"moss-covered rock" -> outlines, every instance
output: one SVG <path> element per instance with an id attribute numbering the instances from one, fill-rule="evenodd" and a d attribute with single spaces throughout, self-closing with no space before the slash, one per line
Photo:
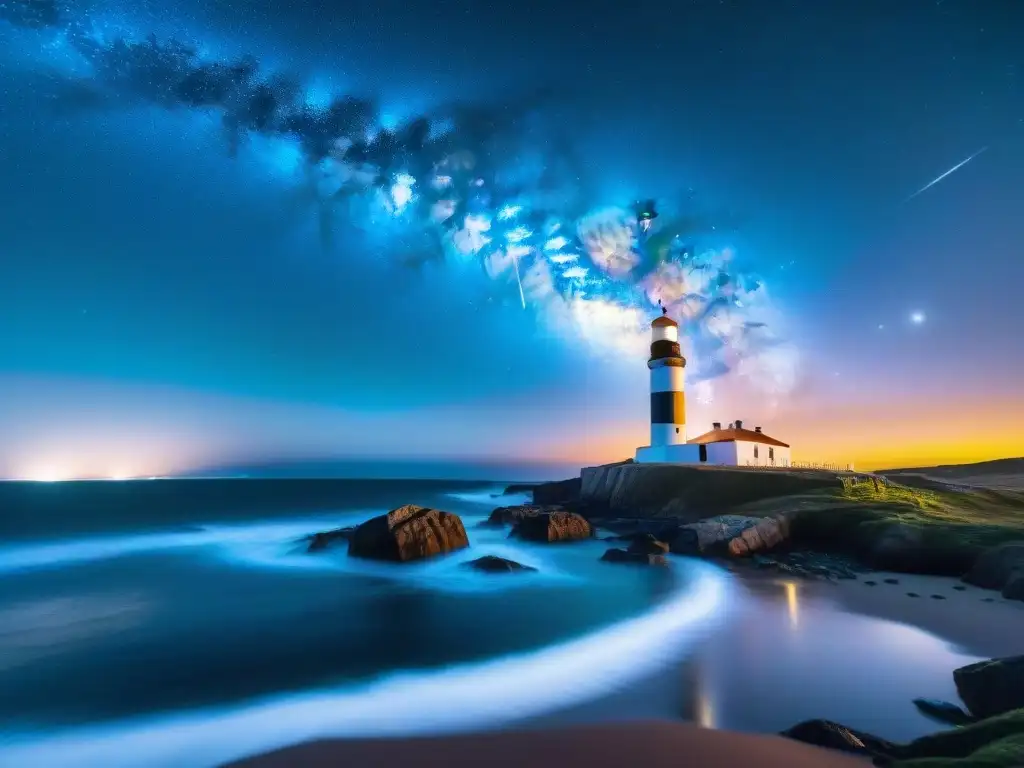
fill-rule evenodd
<path id="1" fill-rule="evenodd" d="M 889 764 L 894 768 L 993 768 L 1016 768 L 1024 764 L 1024 709 L 1020 709 L 964 726 L 919 738 L 897 750 L 897 759 Z"/>
<path id="2" fill-rule="evenodd" d="M 953 675 L 958 694 L 971 713 L 977 717 L 988 717 L 1002 714 L 1009 711 L 1024 708 L 1024 655 L 977 662 L 954 670 Z"/>

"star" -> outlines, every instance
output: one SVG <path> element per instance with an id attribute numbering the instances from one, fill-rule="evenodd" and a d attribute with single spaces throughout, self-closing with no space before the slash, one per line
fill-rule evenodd
<path id="1" fill-rule="evenodd" d="M 914 311 L 916 312 L 911 313 L 910 318 L 911 322 L 916 325 L 920 325 L 924 323 L 925 319 L 925 314 L 919 311 Z"/>

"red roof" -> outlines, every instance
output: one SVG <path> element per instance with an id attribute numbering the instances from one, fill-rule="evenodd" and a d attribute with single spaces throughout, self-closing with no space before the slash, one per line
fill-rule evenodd
<path id="1" fill-rule="evenodd" d="M 725 429 L 716 429 L 689 440 L 689 444 L 704 444 L 722 442 L 734 442 L 738 441 L 751 442 L 780 447 L 790 447 L 789 445 L 776 439 L 757 431 L 740 428 L 727 428 Z"/>
<path id="2" fill-rule="evenodd" d="M 663 315 L 656 318 L 652 323 L 652 327 L 678 327 L 678 323 L 665 315 Z"/>

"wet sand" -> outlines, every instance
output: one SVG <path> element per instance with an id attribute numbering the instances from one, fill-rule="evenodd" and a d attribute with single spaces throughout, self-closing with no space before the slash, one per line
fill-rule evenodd
<path id="1" fill-rule="evenodd" d="M 457 768 L 512 768 L 581 765 L 590 768 L 617 768 L 634 765 L 650 768 L 677 768 L 682 765 L 698 768 L 733 768 L 756 765 L 762 768 L 862 768 L 870 762 L 786 740 L 780 737 L 752 735 L 710 730 L 687 724 L 660 722 L 636 723 L 417 739 L 373 740 L 326 740 L 299 745 L 229 764 L 234 768 L 364 768 L 402 766 Z"/>
<path id="2" fill-rule="evenodd" d="M 985 657 L 994 657 L 1024 654 L 1024 602 L 1005 600 L 998 592 L 967 585 L 955 578 L 913 575 L 884 572 L 862 574 L 857 580 L 808 586 L 816 592 L 831 597 L 848 610 L 915 627 L 948 641 L 964 653 Z"/>

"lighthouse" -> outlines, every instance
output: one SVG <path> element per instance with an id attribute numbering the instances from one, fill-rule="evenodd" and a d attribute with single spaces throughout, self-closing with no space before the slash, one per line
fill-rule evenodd
<path id="1" fill-rule="evenodd" d="M 699 446 L 687 444 L 685 394 L 685 369 L 686 361 L 680 351 L 678 323 L 668 316 L 666 307 L 662 307 L 662 314 L 651 323 L 652 338 L 648 365 L 650 377 L 650 445 L 639 448 L 636 453 L 636 462 L 680 462 L 699 461 Z"/>

